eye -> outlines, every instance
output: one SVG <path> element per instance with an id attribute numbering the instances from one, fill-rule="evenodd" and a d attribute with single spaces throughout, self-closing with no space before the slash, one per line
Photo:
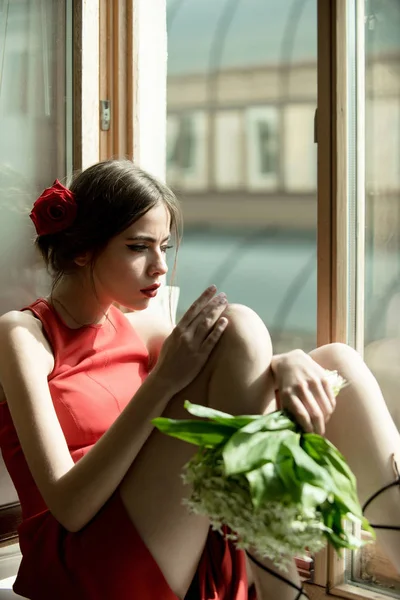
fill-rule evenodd
<path id="1" fill-rule="evenodd" d="M 145 252 L 148 248 L 147 246 L 143 245 L 127 245 L 128 248 L 133 252 Z"/>
<path id="2" fill-rule="evenodd" d="M 165 246 L 161 246 L 161 251 L 164 253 L 168 252 L 166 251 L 173 248 L 173 246 L 171 245 L 163 245 Z"/>

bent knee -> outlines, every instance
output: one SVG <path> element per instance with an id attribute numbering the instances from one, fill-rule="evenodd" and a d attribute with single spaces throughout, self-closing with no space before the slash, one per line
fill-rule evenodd
<path id="1" fill-rule="evenodd" d="M 240 330 L 247 329 L 250 327 L 255 327 L 266 330 L 266 327 L 259 315 L 251 308 L 245 305 L 233 303 L 228 305 L 223 314 L 229 320 L 228 328 L 233 332 Z"/>
<path id="2" fill-rule="evenodd" d="M 261 347 L 264 352 L 272 353 L 272 345 L 270 336 L 268 330 L 262 320 L 256 312 L 247 306 L 239 304 L 229 304 L 223 314 L 228 320 L 228 325 L 221 339 L 222 345 L 233 351 L 238 348 L 238 346 L 247 348 L 250 353 L 258 353 Z"/>
<path id="3" fill-rule="evenodd" d="M 344 343 L 334 342 L 320 347 L 312 351 L 310 354 L 316 361 L 326 368 L 339 370 L 344 365 L 359 364 L 362 359 L 361 355 L 352 347 Z"/>

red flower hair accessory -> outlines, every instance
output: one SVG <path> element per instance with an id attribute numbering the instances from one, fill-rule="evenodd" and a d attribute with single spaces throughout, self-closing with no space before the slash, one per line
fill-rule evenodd
<path id="1" fill-rule="evenodd" d="M 34 204 L 31 212 L 30 217 L 34 224 L 38 235 L 45 235 L 54 234 L 70 227 L 76 218 L 77 208 L 74 193 L 67 188 L 57 179 L 50 188 L 46 188 Z"/>

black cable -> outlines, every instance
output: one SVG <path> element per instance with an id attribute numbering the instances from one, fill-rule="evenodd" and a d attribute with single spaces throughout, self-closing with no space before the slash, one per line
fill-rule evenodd
<path id="1" fill-rule="evenodd" d="M 281 581 L 285 583 L 294 589 L 299 592 L 295 600 L 299 600 L 303 594 L 307 599 L 309 597 L 304 591 L 302 587 L 299 587 L 290 580 L 276 572 L 271 569 L 259 561 L 252 555 L 246 550 L 246 554 L 250 560 L 256 564 L 259 568 L 265 571 Z"/>
<path id="2" fill-rule="evenodd" d="M 362 508 L 363 515 L 370 503 L 384 492 L 389 489 L 396 486 L 400 486 L 400 478 L 393 482 L 382 487 L 369 498 L 364 504 Z M 400 526 L 379 525 L 371 524 L 371 527 L 376 528 L 374 529 L 392 530 L 400 531 Z"/>

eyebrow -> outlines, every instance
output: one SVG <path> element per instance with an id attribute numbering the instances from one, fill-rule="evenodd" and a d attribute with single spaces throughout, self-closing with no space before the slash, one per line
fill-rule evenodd
<path id="1" fill-rule="evenodd" d="M 130 236 L 126 238 L 126 241 L 146 241 L 152 243 L 156 243 L 157 241 L 156 239 L 150 236 L 144 235 L 138 235 L 136 236 Z M 167 241 L 170 239 L 171 235 L 169 233 L 169 235 L 165 237 L 162 241 Z"/>

